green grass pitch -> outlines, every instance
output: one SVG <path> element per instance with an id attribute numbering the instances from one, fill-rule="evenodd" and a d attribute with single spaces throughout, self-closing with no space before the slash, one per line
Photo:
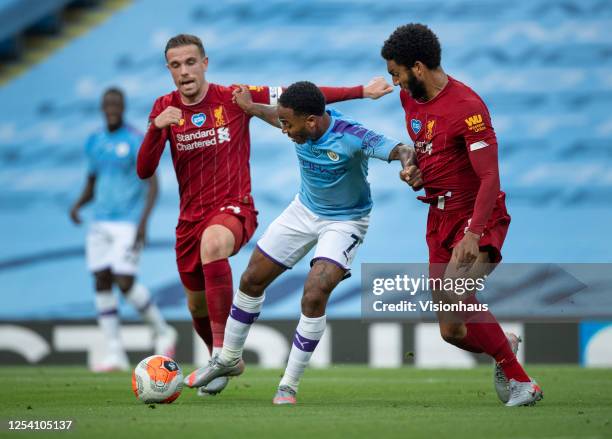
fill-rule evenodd
<path id="1" fill-rule="evenodd" d="M 81 437 L 89 439 L 130 437 L 183 438 L 299 438 L 320 439 L 332 437 L 367 438 L 522 438 L 612 438 L 612 369 L 587 370 L 576 367 L 528 367 L 544 389 L 545 399 L 534 407 L 506 408 L 498 401 L 492 386 L 492 366 L 466 370 L 420 370 L 411 368 L 380 370 L 349 366 L 340 366 L 322 370 L 308 369 L 302 382 L 297 407 L 272 406 L 271 399 L 279 380 L 280 371 L 248 368 L 243 376 L 232 380 L 222 396 L 199 398 L 194 390 L 186 388 L 174 404 L 149 406 L 139 402 L 131 392 L 131 373 L 93 374 L 81 367 L 0 367 L 2 394 L 0 401 L 1 437 Z M 26 432 L 8 431 L 8 420 L 38 420 L 43 419 L 74 419 L 71 432 Z M 183 372 L 190 372 L 193 368 L 185 367 Z"/>

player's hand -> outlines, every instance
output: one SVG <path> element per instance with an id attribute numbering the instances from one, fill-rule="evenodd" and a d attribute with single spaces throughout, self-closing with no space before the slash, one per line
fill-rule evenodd
<path id="1" fill-rule="evenodd" d="M 79 214 L 79 209 L 77 206 L 73 206 L 69 212 L 70 218 L 74 224 L 78 225 L 82 223 L 82 221 Z"/>
<path id="2" fill-rule="evenodd" d="M 232 98 L 233 102 L 237 104 L 245 112 L 249 113 L 249 108 L 253 102 L 251 94 L 247 86 L 243 85 L 239 85 L 232 91 Z"/>
<path id="3" fill-rule="evenodd" d="M 387 81 L 381 76 L 377 77 L 374 77 L 368 84 L 364 86 L 363 91 L 363 98 L 377 99 L 393 91 L 393 86 L 387 83 Z"/>
<path id="4" fill-rule="evenodd" d="M 480 236 L 468 230 L 460 241 L 453 250 L 450 262 L 452 264 L 456 264 L 460 267 L 473 264 L 477 259 L 480 251 L 479 246 Z"/>
<path id="5" fill-rule="evenodd" d="M 408 184 L 416 191 L 420 190 L 424 184 L 421 172 L 419 168 L 415 165 L 409 165 L 400 171 L 399 175 L 401 180 L 405 181 Z"/>
<path id="6" fill-rule="evenodd" d="M 133 249 L 136 250 L 143 248 L 146 242 L 146 224 L 144 224 L 140 223 L 138 226 L 135 239 L 133 246 Z"/>
<path id="7" fill-rule="evenodd" d="M 154 119 L 153 123 L 158 129 L 162 129 L 167 127 L 171 125 L 180 125 L 182 118 L 182 111 L 178 108 L 172 106 L 168 106 Z"/>

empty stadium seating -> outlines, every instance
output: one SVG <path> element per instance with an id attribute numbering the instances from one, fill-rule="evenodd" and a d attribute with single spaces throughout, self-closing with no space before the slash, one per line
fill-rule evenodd
<path id="1" fill-rule="evenodd" d="M 612 216 L 612 7 L 611 1 L 545 0 L 510 2 L 498 0 L 332 1 L 318 0 L 302 2 L 232 0 L 220 2 L 147 0 L 136 2 L 0 89 L 2 107 L 0 111 L 0 283 L 3 295 L 0 319 L 89 318 L 94 315 L 90 278 L 85 269 L 82 251 L 85 230 L 71 225 L 67 212 L 85 180 L 83 144 L 89 132 L 102 125 L 98 99 L 105 86 L 118 85 L 128 93 L 128 121 L 143 130 L 154 98 L 174 88 L 164 63 L 163 48 L 168 37 L 184 31 L 202 36 L 210 59 L 208 79 L 214 82 L 284 85 L 303 78 L 325 85 L 359 84 L 378 74 L 388 77 L 379 47 L 397 25 L 414 21 L 427 23 L 438 35 L 443 45 L 443 66 L 448 73 L 472 86 L 489 104 L 499 141 L 502 181 L 513 220 L 504 257 L 509 262 L 568 262 L 611 261 L 609 227 Z M 427 256 L 424 240 L 426 209 L 397 178 L 398 166 L 372 162 L 370 176 L 375 204 L 369 234 L 356 260 L 354 276 L 335 291 L 328 314 L 333 317 L 359 317 L 360 262 L 424 262 Z M 151 245 L 143 258 L 142 275 L 171 319 L 188 317 L 175 267 L 172 241 L 177 213 L 177 190 L 170 158 L 166 153 L 161 166 L 162 196 L 149 229 Z M 261 221 L 256 238 L 296 193 L 299 173 L 291 143 L 278 131 L 255 120 L 251 123 L 253 187 Z M 397 91 L 377 101 L 352 101 L 335 106 L 373 128 L 408 141 Z M 271 288 L 263 318 L 291 317 L 298 314 L 298 299 L 307 265 L 302 263 Z M 246 265 L 249 249 L 232 259 L 236 281 Z M 124 316 L 136 317 L 127 307 Z"/>

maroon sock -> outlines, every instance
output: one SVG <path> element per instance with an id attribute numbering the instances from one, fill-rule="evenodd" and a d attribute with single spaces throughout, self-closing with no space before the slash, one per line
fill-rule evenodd
<path id="1" fill-rule="evenodd" d="M 204 277 L 205 279 L 205 291 L 209 315 L 211 323 L 213 342 L 213 347 L 222 347 L 226 322 L 230 312 L 233 296 L 233 286 L 231 269 L 227 258 L 203 264 Z"/>
<path id="2" fill-rule="evenodd" d="M 514 354 L 504 332 L 493 314 L 488 311 L 478 311 L 467 313 L 465 316 L 468 329 L 468 336 L 477 342 L 482 351 L 494 358 L 496 362 L 500 364 L 507 378 L 522 382 L 528 382 L 530 380 Z M 472 296 L 464 302 L 475 304 L 480 303 L 475 296 Z"/>
<path id="3" fill-rule="evenodd" d="M 457 344 L 457 346 L 465 350 L 475 353 L 482 353 L 483 350 L 480 344 L 476 335 L 477 331 L 475 324 L 471 323 L 466 323 L 466 329 L 467 329 L 465 337 L 461 341 L 461 345 Z"/>
<path id="4" fill-rule="evenodd" d="M 192 317 L 193 326 L 197 333 L 204 342 L 208 348 L 209 354 L 212 354 L 213 338 L 209 316 L 206 317 Z"/>

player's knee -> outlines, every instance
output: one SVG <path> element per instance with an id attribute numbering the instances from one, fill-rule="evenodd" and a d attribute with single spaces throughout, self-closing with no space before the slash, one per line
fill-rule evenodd
<path id="1" fill-rule="evenodd" d="M 119 288 L 123 294 L 127 294 L 132 288 L 135 280 L 133 276 L 115 276 L 114 281 L 115 283 Z"/>
<path id="2" fill-rule="evenodd" d="M 231 255 L 233 248 L 233 237 L 230 232 L 225 233 L 221 233 L 217 231 L 210 231 L 208 228 L 204 233 L 202 240 L 201 254 L 202 260 L 205 263 L 212 262 L 216 260 L 227 258 Z"/>
<path id="3" fill-rule="evenodd" d="M 113 278 L 112 274 L 110 270 L 105 270 L 94 273 L 95 281 L 95 285 L 96 291 L 112 290 Z"/>
<path id="4" fill-rule="evenodd" d="M 242 275 L 240 281 L 240 290 L 244 293 L 250 296 L 254 297 L 258 297 L 262 295 L 266 286 L 265 283 L 265 279 L 254 269 L 249 266 Z"/>

